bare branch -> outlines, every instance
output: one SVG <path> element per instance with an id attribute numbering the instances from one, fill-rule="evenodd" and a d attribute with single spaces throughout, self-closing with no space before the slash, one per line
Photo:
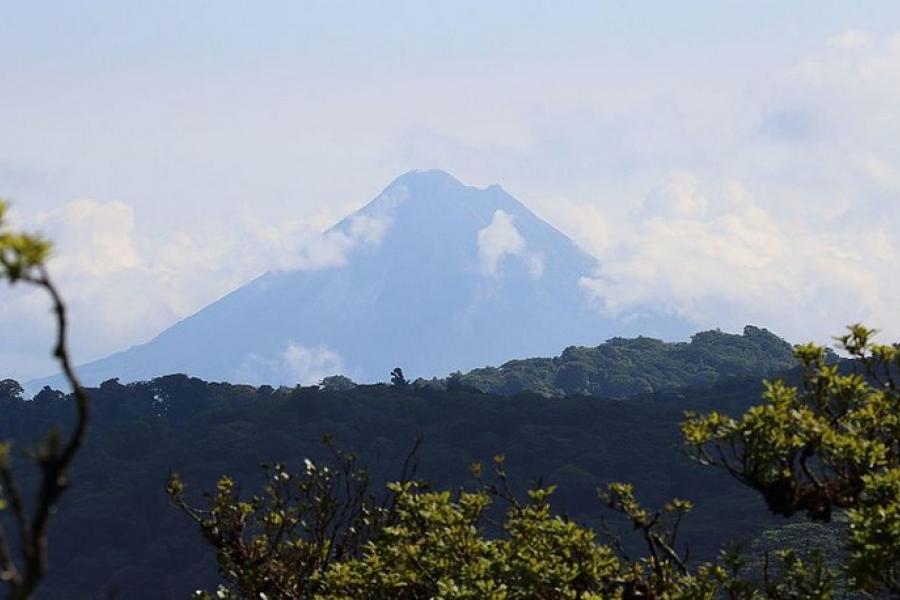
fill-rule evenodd
<path id="1" fill-rule="evenodd" d="M 84 443 L 90 414 L 90 401 L 74 370 L 68 351 L 67 340 L 67 314 L 64 302 L 43 264 L 39 264 L 34 269 L 35 273 L 25 273 L 20 279 L 42 289 L 50 296 L 57 332 L 53 353 L 65 378 L 71 387 L 77 413 L 75 426 L 61 448 L 52 437 L 42 448 L 38 455 L 37 461 L 42 473 L 35 510 L 29 520 L 21 493 L 8 466 L 0 469 L 0 475 L 11 501 L 22 541 L 23 568 L 21 574 L 16 571 L 6 544 L 5 533 L 0 541 L 0 563 L 3 567 L 4 577 L 10 584 L 10 598 L 20 600 L 32 598 L 38 585 L 45 575 L 47 566 L 47 528 L 50 517 L 60 497 L 69 485 L 69 470 L 76 455 Z"/>
<path id="2" fill-rule="evenodd" d="M 24 506 L 21 492 L 8 464 L 0 464 L 0 480 L 10 501 L 16 521 L 22 540 L 23 548 L 27 544 L 31 537 L 31 524 Z"/>
<path id="3" fill-rule="evenodd" d="M 0 569 L 3 569 L 0 573 L 0 580 L 8 583 L 13 587 L 17 586 L 21 584 L 21 576 L 13 561 L 12 554 L 9 547 L 4 529 L 0 526 Z"/>

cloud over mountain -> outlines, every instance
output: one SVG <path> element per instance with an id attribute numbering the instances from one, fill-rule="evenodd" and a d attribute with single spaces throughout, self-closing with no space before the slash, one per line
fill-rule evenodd
<path id="1" fill-rule="evenodd" d="M 536 279 L 541 277 L 543 273 L 543 258 L 540 253 L 528 251 L 526 242 L 513 223 L 513 218 L 502 210 L 495 211 L 490 224 L 478 231 L 478 253 L 480 269 L 484 275 L 491 277 L 500 277 L 502 262 L 506 256 L 517 257 L 527 264 L 531 276 Z"/>

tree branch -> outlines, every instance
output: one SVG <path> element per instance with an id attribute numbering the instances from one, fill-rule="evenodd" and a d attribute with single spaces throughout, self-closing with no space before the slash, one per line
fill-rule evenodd
<path id="1" fill-rule="evenodd" d="M 17 486 L 9 469 L 0 470 L 5 486 L 9 493 L 21 532 L 22 541 L 23 571 L 20 578 L 11 578 L 10 598 L 17 600 L 30 599 L 47 571 L 47 528 L 50 516 L 59 499 L 69 484 L 69 469 L 76 455 L 84 443 L 90 414 L 90 399 L 75 373 L 68 350 L 67 337 L 68 326 L 66 308 L 61 295 L 53 283 L 44 265 L 40 264 L 33 268 L 36 273 L 25 273 L 21 279 L 42 289 L 50 296 L 57 332 L 53 354 L 71 388 L 77 411 L 75 426 L 60 449 L 52 437 L 39 454 L 37 460 L 42 472 L 42 478 L 38 493 L 35 511 L 29 520 Z M 0 542 L 0 562 L 4 563 L 3 549 Z M 4 572 L 12 571 L 4 564 Z"/>

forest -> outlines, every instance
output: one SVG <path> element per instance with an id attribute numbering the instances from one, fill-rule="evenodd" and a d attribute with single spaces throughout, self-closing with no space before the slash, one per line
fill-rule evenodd
<path id="1" fill-rule="evenodd" d="M 749 543 L 782 520 L 769 516 L 754 494 L 724 473 L 698 468 L 680 447 L 679 424 L 685 410 L 722 410 L 736 415 L 760 400 L 762 373 L 735 375 L 704 368 L 717 375 L 714 385 L 667 387 L 658 392 L 613 399 L 578 395 L 549 398 L 531 391 L 508 396 L 490 395 L 462 384 L 442 390 L 431 385 L 359 385 L 337 391 L 315 386 L 278 389 L 206 382 L 179 374 L 124 386 L 114 379 L 88 391 L 94 408 L 91 436 L 73 471 L 74 484 L 51 524 L 49 575 L 40 597 L 56 598 L 117 596 L 127 598 L 183 597 L 196 588 L 213 589 L 218 578 L 215 552 L 204 543 L 196 528 L 168 501 L 164 484 L 169 473 L 176 470 L 188 485 L 186 495 L 196 503 L 215 490 L 218 478 L 227 473 L 249 491 L 262 484 L 261 465 L 279 463 L 299 469 L 305 458 L 327 462 L 331 453 L 321 440 L 327 433 L 339 449 L 354 452 L 378 488 L 398 477 L 405 457 L 421 436 L 419 476 L 437 489 L 476 485 L 467 468 L 474 462 L 491 463 L 493 456 L 504 454 L 512 485 L 521 491 L 538 481 L 559 485 L 553 506 L 578 522 L 597 526 L 601 509 L 594 489 L 612 481 L 632 481 L 642 502 L 658 506 L 674 496 L 695 501 L 695 514 L 685 520 L 683 533 L 697 559 L 711 559 L 729 539 Z M 26 401 L 17 383 L 7 380 L 1 385 L 0 437 L 23 443 L 38 440 L 54 426 L 68 427 L 72 397 L 48 388 Z M 756 364 L 758 349 L 749 343 L 742 352 L 732 352 L 732 363 Z M 631 361 L 650 360 L 658 349 L 649 343 L 648 356 L 633 350 L 617 367 L 625 373 Z M 742 336 L 718 335 L 722 341 L 740 342 Z M 634 377 L 652 382 L 651 374 L 632 371 Z M 782 374 L 797 379 L 796 369 Z"/>
<path id="2" fill-rule="evenodd" d="M 686 387 L 700 388 L 728 378 L 749 376 L 757 378 L 776 375 L 795 365 L 792 345 L 767 330 L 747 325 L 740 336 L 716 330 L 698 332 L 687 342 L 666 342 L 648 337 L 614 338 L 596 347 L 567 347 L 559 357 L 512 360 L 496 368 L 486 367 L 458 375 L 462 384 L 486 392 L 504 395 L 529 392 L 555 397 L 570 395 L 588 395 L 609 398 L 623 398 L 646 393 L 673 392 Z"/>

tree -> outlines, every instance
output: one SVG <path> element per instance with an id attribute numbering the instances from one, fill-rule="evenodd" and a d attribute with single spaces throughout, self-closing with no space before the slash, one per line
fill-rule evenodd
<path id="1" fill-rule="evenodd" d="M 351 390 L 357 387 L 357 384 L 347 377 L 342 375 L 334 375 L 323 378 L 319 385 L 320 389 L 327 391 L 346 391 Z"/>
<path id="2" fill-rule="evenodd" d="M 449 391 L 454 391 L 462 389 L 464 387 L 463 378 L 463 374 L 459 371 L 455 371 L 450 374 L 447 378 L 446 383 L 446 389 Z"/>
<path id="3" fill-rule="evenodd" d="M 70 386 L 77 414 L 73 429 L 65 436 L 53 430 L 45 440 L 30 452 L 40 471 L 40 478 L 33 508 L 28 507 L 22 490 L 13 474 L 13 459 L 12 444 L 9 440 L 0 445 L 0 499 L 12 509 L 14 525 L 18 531 L 17 557 L 13 553 L 5 528 L 0 525 L 0 578 L 8 585 L 9 597 L 16 600 L 32 598 L 47 569 L 47 525 L 60 498 L 70 484 L 69 471 L 73 461 L 84 443 L 90 412 L 90 399 L 78 379 L 70 360 L 67 344 L 67 315 L 65 305 L 45 266 L 52 245 L 41 236 L 11 231 L 6 222 L 7 204 L 0 200 L 0 276 L 13 285 L 22 283 L 35 286 L 47 293 L 51 301 L 56 324 L 56 338 L 53 354 Z"/>
<path id="4" fill-rule="evenodd" d="M 320 579 L 329 566 L 359 555 L 364 545 L 385 527 L 395 524 L 397 496 L 391 493 L 378 498 L 370 491 L 368 473 L 359 467 L 354 456 L 333 448 L 327 435 L 323 440 L 334 458 L 332 465 L 320 465 L 306 459 L 302 473 L 291 473 L 282 464 L 264 465 L 265 484 L 262 493 L 244 501 L 230 476 L 220 478 L 210 509 L 205 510 L 189 505 L 184 496 L 184 485 L 177 473 L 171 475 L 167 485 L 167 492 L 174 504 L 199 525 L 205 539 L 218 550 L 219 564 L 224 581 L 218 597 L 241 598 L 310 598 L 320 586 Z M 400 479 L 404 486 L 414 476 L 417 464 L 418 442 L 406 459 Z"/>
<path id="5" fill-rule="evenodd" d="M 800 389 L 778 381 L 766 384 L 765 404 L 755 406 L 737 419 L 714 411 L 705 415 L 689 414 L 681 429 L 694 458 L 701 464 L 721 468 L 762 495 L 771 512 L 789 517 L 801 511 L 815 521 L 829 521 L 836 509 L 846 509 L 850 523 L 847 540 L 850 553 L 846 573 L 850 587 L 872 593 L 900 594 L 900 379 L 900 344 L 888 345 L 873 343 L 874 331 L 855 324 L 838 342 L 854 361 L 843 365 L 832 362 L 824 349 L 814 343 L 796 347 L 796 354 L 806 373 Z"/>
<path id="6" fill-rule="evenodd" d="M 61 391 L 52 388 L 48 386 L 45 386 L 33 397 L 32 401 L 38 404 L 60 404 L 66 401 L 66 395 Z"/>
<path id="7" fill-rule="evenodd" d="M 9 401 L 19 401 L 22 397 L 24 390 L 18 382 L 12 379 L 5 379 L 0 382 L 0 402 Z"/>
<path id="8" fill-rule="evenodd" d="M 391 382 L 393 386 L 400 387 L 406 387 L 408 384 L 408 382 L 404 376 L 402 369 L 399 367 L 397 367 L 391 371 Z"/>
<path id="9" fill-rule="evenodd" d="M 222 583 L 214 593 L 197 592 L 198 599 L 278 598 L 332 600 L 356 598 L 424 600 L 428 598 L 605 599 L 707 600 L 722 595 L 737 600 L 826 598 L 833 586 L 832 575 L 814 558 L 810 561 L 789 551 L 775 555 L 764 586 L 742 576 L 740 558 L 729 553 L 718 563 L 690 568 L 685 550 L 679 552 L 678 525 L 692 507 L 689 502 L 675 499 L 658 511 L 647 510 L 635 498 L 630 484 L 612 483 L 599 493 L 602 506 L 623 518 L 645 543 L 647 556 L 630 559 L 620 538 L 607 528 L 605 543 L 598 540 L 595 532 L 553 512 L 550 502 L 555 487 L 536 486 L 521 497 L 510 488 L 502 455 L 494 458 L 493 480 L 470 489 L 436 491 L 409 476 L 408 468 L 380 501 L 367 491 L 367 480 L 349 455 L 337 453 L 335 466 L 306 462 L 302 473 L 291 473 L 279 464 L 268 471 L 262 494 L 243 499 L 231 479 L 223 476 L 209 509 L 199 509 L 185 502 L 183 482 L 173 475 L 167 489 L 174 503 L 198 524 L 204 536 L 217 550 Z M 472 465 L 472 473 L 480 482 L 482 466 Z"/>

